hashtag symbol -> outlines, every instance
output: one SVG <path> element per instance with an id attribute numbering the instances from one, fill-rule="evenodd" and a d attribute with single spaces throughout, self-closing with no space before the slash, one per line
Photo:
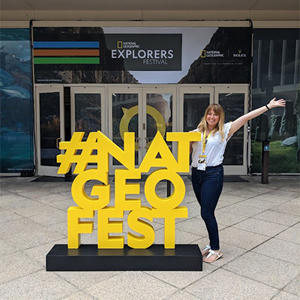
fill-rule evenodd
<path id="1" fill-rule="evenodd" d="M 88 137 L 86 141 L 82 141 L 84 136 L 84 132 L 74 132 L 72 139 L 68 142 L 60 142 L 59 147 L 60 150 L 65 150 L 64 153 L 57 156 L 57 162 L 61 164 L 58 170 L 58 174 L 66 174 L 70 170 L 72 163 L 76 164 L 73 174 L 78 174 L 86 170 L 87 163 L 95 163 L 99 166 L 100 157 L 98 149 L 99 149 L 99 143 L 98 139 L 100 132 L 91 132 Z M 96 154 L 92 154 L 94 150 L 96 150 Z"/>

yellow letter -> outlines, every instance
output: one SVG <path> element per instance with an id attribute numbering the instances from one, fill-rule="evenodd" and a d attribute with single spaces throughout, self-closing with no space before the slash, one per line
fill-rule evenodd
<path id="1" fill-rule="evenodd" d="M 80 233 L 92 233 L 93 229 L 93 222 L 82 222 L 81 223 L 80 218 L 93 218 L 94 216 L 94 211 L 89 209 L 83 209 L 76 207 L 69 207 L 68 210 L 68 248 L 71 249 L 76 249 L 79 247 L 80 243 Z"/>
<path id="2" fill-rule="evenodd" d="M 120 249 L 124 247 L 124 237 L 121 235 L 123 231 L 123 221 L 110 221 L 109 218 L 123 218 L 123 211 L 112 207 L 104 208 L 98 211 L 98 249 L 109 249 L 111 248 Z M 120 233 L 120 236 L 110 236 L 109 233 Z"/>
<path id="3" fill-rule="evenodd" d="M 171 170 L 176 171 L 176 167 L 177 163 L 172 153 L 163 138 L 160 132 L 158 130 L 144 158 L 140 166 L 139 170 L 142 172 L 147 172 L 149 171 L 151 167 L 163 167 Z M 157 158 L 158 154 L 160 154 L 161 158 Z"/>
<path id="4" fill-rule="evenodd" d="M 145 196 L 147 200 L 152 206 L 161 210 L 165 210 L 167 211 L 178 206 L 182 201 L 185 195 L 185 186 L 184 182 L 180 176 L 176 173 L 168 170 L 158 170 L 149 175 L 145 183 L 144 190 Z M 172 195 L 166 198 L 162 198 L 158 196 L 155 191 L 156 184 L 162 180 L 169 180 L 174 186 Z"/>
<path id="5" fill-rule="evenodd" d="M 80 171 L 84 170 L 88 162 L 89 161 L 83 161 L 81 157 L 81 155 L 76 155 L 77 149 L 81 149 L 86 147 L 86 142 L 82 142 L 82 139 L 84 135 L 84 132 L 74 132 L 74 133 L 70 142 L 64 141 L 59 143 L 59 149 L 62 150 L 66 150 L 65 153 L 57 155 L 57 163 L 61 163 L 57 173 L 60 174 L 65 174 L 69 171 L 72 164 L 73 163 L 79 163 L 82 170 Z M 79 167 L 77 165 L 75 169 Z"/>
<path id="6" fill-rule="evenodd" d="M 145 207 L 141 207 L 141 208 L 136 209 L 131 212 L 130 213 L 128 217 L 128 225 L 130 228 L 138 233 L 142 234 L 144 236 L 137 236 L 129 232 L 128 233 L 128 246 L 134 248 L 142 248 L 144 249 L 150 247 L 153 243 L 155 239 L 155 235 L 153 227 L 148 223 L 144 221 L 139 219 L 140 218 L 145 218 L 150 220 L 151 221 L 153 220 L 152 215 L 152 210 L 149 208 Z"/>
<path id="7" fill-rule="evenodd" d="M 108 173 L 104 173 L 96 169 L 91 169 L 81 173 L 77 175 L 73 182 L 71 190 L 73 199 L 77 203 L 79 207 L 84 208 L 88 208 L 96 210 L 107 206 L 110 200 L 110 185 L 107 185 L 108 181 Z M 89 180 L 98 180 L 104 183 L 104 185 L 96 185 L 92 188 L 91 195 L 98 196 L 98 198 L 96 199 L 89 197 L 85 192 L 85 183 Z"/>
<path id="8" fill-rule="evenodd" d="M 115 207 L 119 209 L 126 210 L 130 210 L 141 207 L 140 200 L 140 198 L 134 199 L 126 198 L 126 194 L 140 194 L 140 184 L 138 183 L 132 183 L 130 184 L 126 183 L 126 179 L 140 179 L 141 177 L 141 173 L 137 170 L 129 170 L 119 169 L 115 171 Z"/>
<path id="9" fill-rule="evenodd" d="M 112 155 L 116 159 L 124 166 L 128 169 L 135 169 L 135 132 L 124 132 L 124 151 L 114 143 L 102 133 L 99 131 L 97 132 L 100 146 L 97 153 L 100 153 L 101 161 L 104 167 L 103 171 L 108 172 L 108 154 Z"/>
<path id="10" fill-rule="evenodd" d="M 144 189 L 146 198 L 148 201 L 155 209 L 153 209 L 153 217 L 160 218 L 165 218 L 165 248 L 175 248 L 175 218 L 186 218 L 188 214 L 187 213 L 187 207 L 177 207 L 182 201 L 184 197 L 185 193 L 185 187 L 184 183 L 182 179 L 177 173 L 166 170 L 159 170 L 152 173 L 146 180 Z M 165 179 L 172 182 L 174 186 L 172 196 L 165 198 L 158 197 L 155 192 L 155 188 L 158 182 Z"/>
<path id="11" fill-rule="evenodd" d="M 158 209 L 154 209 L 153 212 L 153 217 L 158 218 L 165 218 L 165 232 L 164 236 L 165 244 L 165 248 L 171 249 L 175 248 L 175 219 L 178 218 L 187 218 L 188 216 L 188 212 L 187 207 L 178 207 L 174 209 L 170 209 L 169 211 Z"/>
<path id="12" fill-rule="evenodd" d="M 189 162 L 190 146 L 190 142 L 195 141 L 200 141 L 201 139 L 201 133 L 199 132 L 168 132 L 166 137 L 168 141 L 177 141 L 178 143 L 178 150 L 177 148 L 178 156 L 178 162 L 176 170 L 176 172 L 189 172 Z"/>

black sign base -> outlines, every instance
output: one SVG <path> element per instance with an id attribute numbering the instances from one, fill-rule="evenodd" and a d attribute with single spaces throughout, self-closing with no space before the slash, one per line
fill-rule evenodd
<path id="1" fill-rule="evenodd" d="M 146 249 L 134 249 L 130 248 L 126 245 L 123 249 L 98 249 L 96 245 L 82 245 L 77 249 L 68 249 L 66 244 L 56 244 L 46 256 L 46 270 L 49 271 L 202 271 L 202 256 L 198 245 L 176 245 L 176 249 L 165 249 L 163 245 L 156 244 Z"/>

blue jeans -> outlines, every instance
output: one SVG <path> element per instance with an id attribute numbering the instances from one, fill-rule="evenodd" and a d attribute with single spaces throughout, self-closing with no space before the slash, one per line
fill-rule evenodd
<path id="1" fill-rule="evenodd" d="M 219 242 L 218 227 L 216 219 L 214 214 L 217 203 L 223 187 L 223 178 L 224 172 L 223 167 L 224 166 L 220 165 L 215 167 L 207 167 L 205 171 L 201 171 L 196 168 L 192 167 L 192 183 L 194 192 L 201 207 L 201 216 L 205 223 L 208 233 L 210 241 L 210 245 L 212 250 L 216 250 L 220 249 Z"/>

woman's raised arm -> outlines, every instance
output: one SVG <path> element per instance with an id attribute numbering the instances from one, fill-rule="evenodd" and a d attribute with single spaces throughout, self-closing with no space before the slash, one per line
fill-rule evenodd
<path id="1" fill-rule="evenodd" d="M 287 102 L 283 99 L 276 100 L 276 98 L 273 98 L 268 104 L 252 111 L 240 117 L 234 121 L 232 123 L 231 128 L 229 132 L 228 137 L 232 136 L 233 134 L 243 126 L 250 120 L 262 114 L 270 109 L 277 107 L 284 107 L 286 103 Z"/>

